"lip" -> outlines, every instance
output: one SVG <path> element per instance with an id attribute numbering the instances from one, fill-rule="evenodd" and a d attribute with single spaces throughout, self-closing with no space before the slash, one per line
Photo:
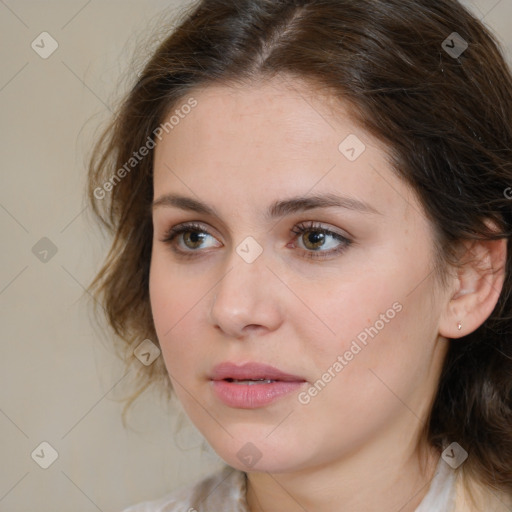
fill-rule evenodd
<path id="1" fill-rule="evenodd" d="M 251 409 L 263 407 L 299 389 L 306 382 L 304 378 L 284 372 L 272 366 L 255 362 L 251 362 L 239 365 L 229 362 L 224 362 L 214 367 L 211 377 L 213 391 L 220 400 L 227 405 L 234 408 Z M 244 384 L 233 382 L 226 379 L 243 380 L 271 380 L 276 382 L 268 383 Z"/>
<path id="2" fill-rule="evenodd" d="M 250 362 L 240 365 L 229 362 L 224 362 L 215 366 L 212 373 L 211 380 L 217 381 L 229 378 L 239 380 L 253 380 L 262 379 L 283 381 L 287 382 L 306 381 L 302 377 L 286 373 L 272 366 L 255 362 Z"/>

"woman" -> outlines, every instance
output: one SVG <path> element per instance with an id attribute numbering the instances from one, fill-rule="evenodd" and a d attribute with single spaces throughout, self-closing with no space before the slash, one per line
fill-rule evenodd
<path id="1" fill-rule="evenodd" d="M 163 353 L 141 375 L 140 389 L 159 379 L 178 397 L 188 416 L 227 465 L 223 471 L 159 500 L 129 508 L 134 511 L 396 511 L 510 511 L 512 506 L 512 302 L 511 209 L 512 159 L 512 77 L 494 40 L 482 24 L 454 0 L 241 0 L 204 0 L 195 6 L 154 53 L 95 150 L 90 169 L 90 195 L 96 212 L 115 235 L 111 252 L 93 285 L 131 364 L 143 339 L 151 339 Z M 146 360 L 157 349 L 146 340 Z"/>

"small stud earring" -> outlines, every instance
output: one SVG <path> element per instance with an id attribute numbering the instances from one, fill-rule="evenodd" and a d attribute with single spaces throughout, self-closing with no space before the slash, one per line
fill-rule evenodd
<path id="1" fill-rule="evenodd" d="M 460 329 L 461 331 L 462 325 L 462 323 L 459 321 L 457 325 L 459 331 Z"/>

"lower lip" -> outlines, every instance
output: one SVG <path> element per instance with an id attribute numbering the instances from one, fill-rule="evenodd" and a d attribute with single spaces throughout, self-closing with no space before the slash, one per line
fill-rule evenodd
<path id="1" fill-rule="evenodd" d="M 237 408 L 252 409 L 262 407 L 271 403 L 299 389 L 306 382 L 295 381 L 291 382 L 283 381 L 277 381 L 272 383 L 250 384 L 239 384 L 223 380 L 221 381 L 212 381 L 214 391 L 218 398 L 228 406 Z"/>

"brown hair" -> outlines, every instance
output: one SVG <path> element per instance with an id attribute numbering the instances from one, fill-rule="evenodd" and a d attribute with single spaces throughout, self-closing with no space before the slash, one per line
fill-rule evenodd
<path id="1" fill-rule="evenodd" d="M 155 51 L 118 111 L 118 115 L 100 138 L 91 157 L 89 195 L 95 212 L 115 236 L 105 264 L 90 287 L 99 299 L 130 363 L 134 347 L 146 337 L 157 343 L 150 307 L 148 281 L 153 230 L 151 216 L 153 151 L 159 127 L 171 110 L 186 103 L 198 88 L 216 84 L 248 83 L 278 75 L 305 80 L 351 105 L 355 120 L 389 147 L 395 172 L 414 189 L 436 231 L 436 275 L 444 284 L 449 264 L 457 265 L 456 250 L 461 241 L 508 238 L 505 282 L 498 303 L 490 316 L 475 332 L 451 342 L 425 434 L 432 445 L 441 448 L 443 440 L 456 441 L 471 453 L 464 470 L 491 487 L 512 492 L 512 250 L 512 77 L 495 40 L 486 28 L 455 0 L 203 0 L 193 7 Z M 159 379 L 171 388 L 161 357 L 152 366 L 140 366 L 140 390 Z M 129 159 L 145 145 L 150 152 L 136 162 Z M 489 218 L 499 230 L 493 233 L 485 222 Z M 469 46 L 457 56 L 448 49 L 464 50 L 463 41 Z"/>

